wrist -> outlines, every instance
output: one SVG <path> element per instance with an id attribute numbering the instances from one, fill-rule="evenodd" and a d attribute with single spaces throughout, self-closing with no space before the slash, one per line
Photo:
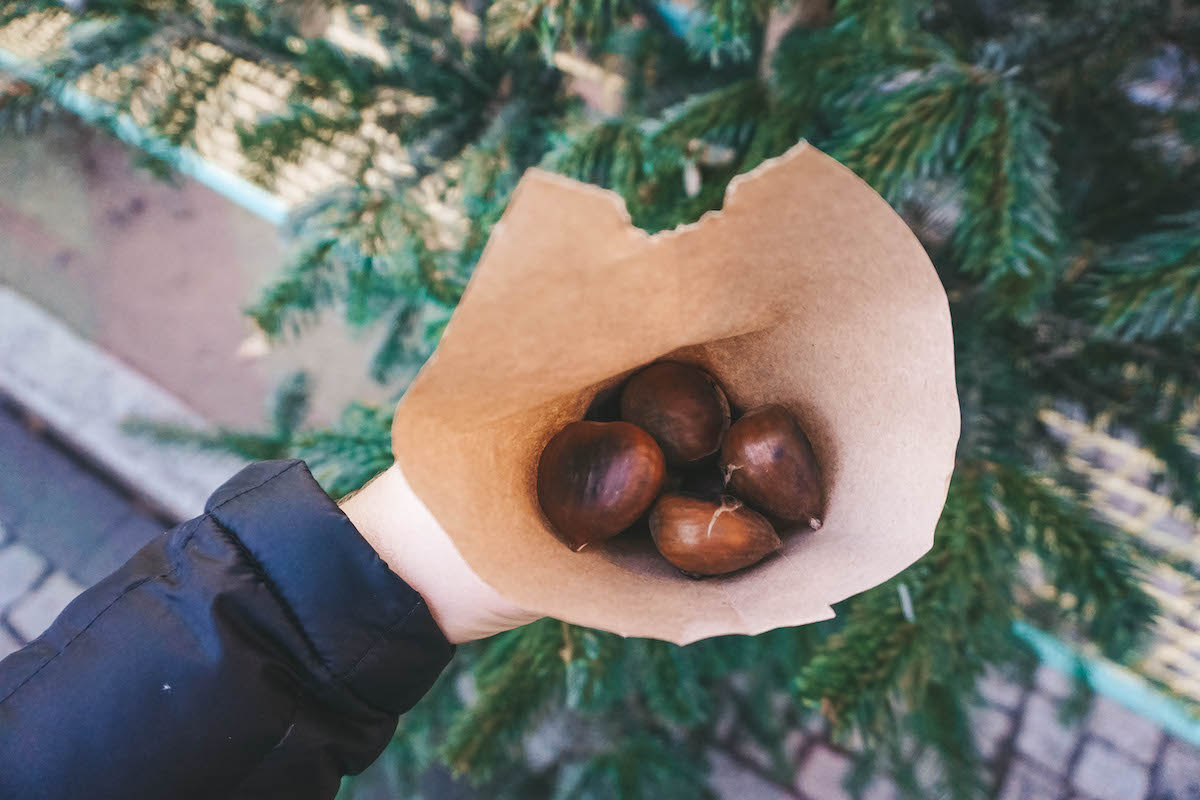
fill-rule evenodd
<path id="1" fill-rule="evenodd" d="M 398 466 L 394 465 L 378 475 L 359 491 L 342 500 L 340 506 L 355 527 L 391 570 L 421 595 L 447 639 L 455 643 L 476 639 L 529 622 L 537 616 L 518 608 L 503 598 L 472 571 L 434 517 L 410 488 Z"/>

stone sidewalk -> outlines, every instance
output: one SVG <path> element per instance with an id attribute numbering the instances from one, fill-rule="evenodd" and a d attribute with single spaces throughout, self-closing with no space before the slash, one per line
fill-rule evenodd
<path id="1" fill-rule="evenodd" d="M 1158 727 L 1107 698 L 1097 697 L 1078 721 L 1064 724 L 1060 711 L 1073 690 L 1072 681 L 1062 673 L 1042 665 L 1031 686 L 1022 686 L 992 674 L 980 685 L 986 704 L 974 712 L 974 728 L 992 780 L 990 796 L 999 800 L 1200 800 L 1200 749 L 1166 735 Z M 798 770 L 792 787 L 766 781 L 724 755 L 713 756 L 713 782 L 723 800 L 852 800 L 841 784 L 850 768 L 850 756 L 818 735 L 793 734 Z M 899 795 L 887 779 L 877 778 L 864 794 L 864 800 L 892 800 Z M 765 754 L 734 740 L 731 747 L 742 762 L 767 768 Z"/>
<path id="2" fill-rule="evenodd" d="M 101 579 L 171 522 L 89 468 L 86 463 L 39 430 L 40 424 L 0 401 L 0 658 L 38 635 L 83 588 Z M 993 676 L 982 685 L 987 704 L 975 712 L 975 727 L 993 779 L 993 796 L 1001 800 L 1200 800 L 1200 750 L 1164 734 L 1158 727 L 1105 698 L 1098 698 L 1079 723 L 1063 724 L 1058 711 L 1073 689 L 1066 675 L 1042 666 L 1032 686 L 1026 688 Z M 849 756 L 816 732 L 797 732 L 788 742 L 799 768 L 792 786 L 766 780 L 754 768 L 765 755 L 735 738 L 727 744 L 736 758 L 714 751 L 712 784 L 724 800 L 850 800 L 841 784 L 850 766 Z M 889 800 L 897 795 L 882 777 L 870 787 L 866 800 Z"/>
<path id="3" fill-rule="evenodd" d="M 84 587 L 99 581 L 169 525 L 169 521 L 89 468 L 80 458 L 37 431 L 38 425 L 0 397 L 0 658 L 40 634 L 59 613 Z"/>

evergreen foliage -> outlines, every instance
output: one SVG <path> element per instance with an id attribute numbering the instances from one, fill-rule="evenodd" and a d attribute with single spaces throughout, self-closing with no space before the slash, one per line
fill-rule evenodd
<path id="1" fill-rule="evenodd" d="M 544 621 L 464 649 L 449 673 L 402 723 L 383 765 L 407 797 L 419 796 L 420 776 L 436 761 L 473 776 L 491 797 L 705 797 L 702 766 L 708 749 L 726 747 L 729 721 L 768 753 L 767 779 L 790 783 L 786 731 L 821 713 L 838 737 L 859 736 L 865 754 L 851 781 L 860 790 L 873 769 L 887 769 L 915 797 L 977 798 L 989 792 L 967 716 L 984 665 L 1028 669 L 1031 655 L 1012 632 L 1012 621 L 1027 614 L 1066 635 L 1084 636 L 1112 658 L 1130 660 L 1155 613 L 1136 566 L 1150 553 L 1101 521 L 1038 413 L 1055 406 L 1075 409 L 1135 434 L 1164 461 L 1163 486 L 1193 509 L 1200 509 L 1197 455 L 1183 444 L 1183 420 L 1200 396 L 1200 100 L 1193 77 L 1200 72 L 1200 14 L 1190 4 L 1139 0 L 933 0 L 805 2 L 782 43 L 764 34 L 789 8 L 773 0 L 705 0 L 681 33 L 665 7 L 636 0 L 502 0 L 489 4 L 359 2 L 347 12 L 387 50 L 382 62 L 345 50 L 305 28 L 300 6 L 231 0 L 92 0 L 71 28 L 70 47 L 46 62 L 48 89 L 96 69 L 135 66 L 179 43 L 215 45 L 221 54 L 174 69 L 154 103 L 152 124 L 172 142 L 189 141 L 197 103 L 240 58 L 298 76 L 286 111 L 240 133 L 265 182 L 308 141 L 329 142 L 369 117 L 406 145 L 409 170 L 383 175 L 371 147 L 352 154 L 360 181 L 319 199 L 295 215 L 293 257 L 248 311 L 270 337 L 300 336 L 313 316 L 337 310 L 350 325 L 387 327 L 372 373 L 397 388 L 433 347 L 522 171 L 535 164 L 616 190 L 637 223 L 650 230 L 670 229 L 720 205 L 726 182 L 805 137 L 853 168 L 904 215 L 923 239 L 948 290 L 955 329 L 963 433 L 956 472 L 932 552 L 892 581 L 843 603 L 832 622 L 752 637 L 725 637 L 682 648 Z M 333 495 L 350 491 L 389 463 L 388 410 L 354 406 L 328 431 L 302 429 L 303 381 L 287 383 L 267 434 L 156 432 L 261 458 L 285 453 L 308 458 Z M 623 78 L 624 110 L 608 117 L 581 103 L 555 61 L 564 52 L 586 55 Z M 574 721 L 585 732 L 534 766 L 525 759 L 529 734 L 548 721 Z M 0 20 L 56 8 L 57 0 L 13 0 L 0 7 Z M 1026 590 L 1045 574 L 1059 600 L 1047 609 Z M 127 71 L 123 104 L 146 100 L 135 71 Z"/>

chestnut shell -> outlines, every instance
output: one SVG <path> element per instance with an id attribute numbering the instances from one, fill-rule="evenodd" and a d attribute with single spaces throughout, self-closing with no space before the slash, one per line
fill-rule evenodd
<path id="1" fill-rule="evenodd" d="M 803 521 L 813 528 L 820 527 L 822 516 L 822 491 L 820 470 L 809 440 L 794 416 L 783 406 L 772 404 L 753 409 L 734 422 L 725 438 L 720 458 L 728 489 L 762 512 L 787 521 Z"/>
<path id="2" fill-rule="evenodd" d="M 708 373 L 698 368 L 677 362 L 664 361 L 650 365 L 630 378 L 625 385 L 620 398 L 620 418 L 643 428 L 659 443 L 669 463 L 678 465 L 693 463 L 717 452 L 730 423 L 730 408 L 724 391 Z"/>
<path id="3" fill-rule="evenodd" d="M 577 421 L 567 425 L 549 440 L 539 459 L 537 475 L 537 494 L 542 510 L 554 528 L 573 550 L 580 551 L 590 543 L 612 537 L 629 527 L 646 512 L 662 489 L 666 473 L 664 454 L 652 437 L 637 426 L 624 422 Z"/>
<path id="4" fill-rule="evenodd" d="M 715 500 L 679 493 L 668 493 L 659 498 L 651 513 L 649 523 L 654 542 L 660 553 L 677 568 L 691 575 L 707 576 L 728 573 L 754 564 L 781 547 L 781 541 L 774 528 L 765 517 L 749 508 L 736 498 L 727 495 Z"/>

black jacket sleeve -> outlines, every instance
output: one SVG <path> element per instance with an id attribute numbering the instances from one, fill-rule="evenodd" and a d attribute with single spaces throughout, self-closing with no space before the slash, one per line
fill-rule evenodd
<path id="1" fill-rule="evenodd" d="M 145 547 L 122 568 L 75 599 L 41 637 L 0 663 L 0 798 L 47 799 L 331 798 L 343 775 L 359 772 L 375 759 L 392 737 L 398 718 L 425 693 L 454 653 L 418 594 L 392 573 L 298 461 L 275 461 L 248 466 L 210 498 L 204 515 L 174 528 Z"/>

